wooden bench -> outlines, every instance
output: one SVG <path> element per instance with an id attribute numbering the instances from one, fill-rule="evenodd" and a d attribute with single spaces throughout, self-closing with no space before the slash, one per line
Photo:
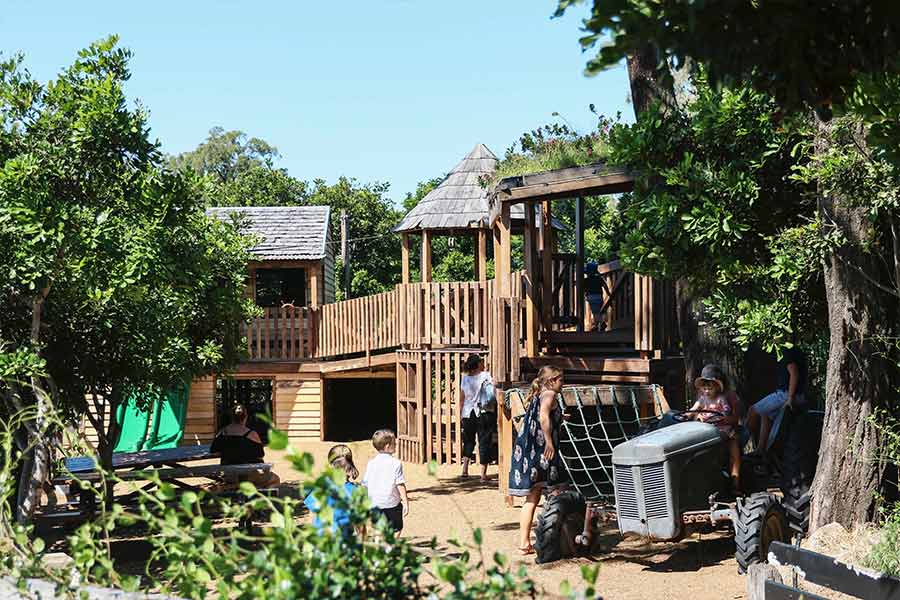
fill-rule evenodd
<path id="1" fill-rule="evenodd" d="M 173 481 L 179 483 L 178 479 L 191 478 L 222 479 L 224 480 L 235 479 L 255 473 L 260 474 L 271 472 L 272 464 L 268 463 L 250 463 L 252 464 L 228 465 L 207 465 L 172 467 L 138 469 L 114 473 L 116 478 L 123 481 L 148 480 L 155 477 L 162 481 Z M 55 484 L 73 483 L 78 481 L 95 482 L 101 481 L 101 474 L 95 471 L 81 473 L 73 473 L 58 476 L 51 481 Z"/>
<path id="2" fill-rule="evenodd" d="M 121 481 L 146 481 L 147 483 L 138 489 L 116 498 L 117 502 L 126 503 L 135 499 L 141 492 L 153 490 L 157 481 L 173 484 L 180 489 L 188 491 L 202 491 L 198 485 L 187 483 L 183 479 L 204 479 L 219 483 L 235 482 L 252 474 L 263 474 L 271 471 L 272 463 L 253 463 L 236 465 L 202 465 L 135 469 L 127 471 L 117 471 L 114 477 Z M 47 513 L 43 517 L 47 522 L 62 521 L 70 522 L 74 520 L 88 518 L 96 511 L 96 495 L 92 487 L 102 481 L 101 474 L 95 470 L 85 472 L 60 474 L 51 481 L 55 485 L 69 485 L 68 503 L 54 513 Z M 82 489 L 83 483 L 90 483 L 89 489 Z M 233 494 L 237 491 L 227 490 L 221 494 Z M 220 495 L 212 490 L 203 490 L 215 495 Z"/>

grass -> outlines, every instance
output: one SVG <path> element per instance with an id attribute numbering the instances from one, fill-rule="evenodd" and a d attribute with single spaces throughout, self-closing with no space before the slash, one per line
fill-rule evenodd
<path id="1" fill-rule="evenodd" d="M 519 141 L 507 150 L 504 157 L 499 162 L 491 178 L 482 182 L 483 187 L 492 187 L 504 178 L 570 167 L 582 166 L 603 161 L 607 154 L 607 141 L 604 129 L 587 135 L 582 135 L 563 125 L 547 125 L 522 135 Z"/>

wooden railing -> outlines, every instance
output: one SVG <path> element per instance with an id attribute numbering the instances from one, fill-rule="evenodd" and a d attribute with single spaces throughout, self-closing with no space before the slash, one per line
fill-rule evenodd
<path id="1" fill-rule="evenodd" d="M 488 341 L 490 301 L 493 296 L 493 282 L 451 282 L 447 283 L 425 283 L 401 284 L 397 287 L 400 324 L 400 344 L 409 348 L 448 346 L 487 346 Z"/>
<path id="2" fill-rule="evenodd" d="M 580 301 L 585 303 L 584 311 L 585 317 L 584 329 L 588 329 L 593 321 L 592 312 L 587 302 L 587 284 L 586 280 L 581 299 L 576 292 L 576 277 L 585 275 L 576 273 L 575 264 L 575 254 L 554 254 L 552 264 L 552 285 L 550 289 L 551 325 L 553 331 L 574 330 L 577 326 L 577 310 L 576 303 Z M 632 326 L 634 317 L 633 288 L 633 275 L 623 270 L 619 260 L 598 265 L 598 273 L 602 290 L 602 330 L 608 331 Z"/>
<path id="3" fill-rule="evenodd" d="M 242 327 L 241 333 L 248 341 L 250 361 L 300 360 L 366 353 L 397 348 L 487 347 L 490 343 L 491 303 L 494 293 L 494 281 L 479 282 L 419 283 L 398 285 L 392 291 L 311 308 L 295 308 L 290 306 L 263 309 L 264 314 Z M 511 275 L 510 288 L 521 293 L 521 274 L 516 272 Z"/>
<path id="4" fill-rule="evenodd" d="M 317 309 L 319 324 L 318 328 L 319 336 L 316 356 L 320 358 L 325 357 L 368 352 L 399 346 L 398 325 L 402 311 L 398 311 L 397 289 L 391 291 L 369 296 L 323 305 Z"/>
<path id="5" fill-rule="evenodd" d="M 317 349 L 317 327 L 318 321 L 316 309 L 286 305 L 281 307 L 262 307 L 263 315 L 241 326 L 241 335 L 247 339 L 250 360 L 300 360 L 315 357 Z"/>

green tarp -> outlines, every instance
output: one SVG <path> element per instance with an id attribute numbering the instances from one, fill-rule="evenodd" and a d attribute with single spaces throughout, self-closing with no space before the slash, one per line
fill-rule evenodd
<path id="1" fill-rule="evenodd" d="M 145 391 L 136 391 L 130 394 L 126 402 L 119 407 L 117 418 L 122 427 L 114 452 L 131 452 L 172 448 L 177 447 L 182 438 L 189 394 L 189 384 L 184 385 L 161 392 Z"/>

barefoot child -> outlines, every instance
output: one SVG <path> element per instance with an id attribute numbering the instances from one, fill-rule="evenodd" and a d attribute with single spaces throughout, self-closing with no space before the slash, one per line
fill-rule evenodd
<path id="1" fill-rule="evenodd" d="M 380 429 L 373 434 L 373 445 L 379 453 L 368 462 L 362 484 L 366 486 L 368 495 L 373 507 L 373 516 L 377 518 L 383 516 L 398 534 L 402 529 L 404 519 L 409 513 L 409 504 L 402 463 L 392 455 L 396 447 L 396 436 L 390 429 Z"/>
<path id="2" fill-rule="evenodd" d="M 720 369 L 715 365 L 706 365 L 694 383 L 698 393 L 697 399 L 689 412 L 696 411 L 714 411 L 712 412 L 695 412 L 692 418 L 698 421 L 707 422 L 716 426 L 722 439 L 728 444 L 730 456 L 730 472 L 732 484 L 735 493 L 739 492 L 739 480 L 741 461 L 741 453 L 735 428 L 739 418 L 725 393 L 724 376 Z"/>

